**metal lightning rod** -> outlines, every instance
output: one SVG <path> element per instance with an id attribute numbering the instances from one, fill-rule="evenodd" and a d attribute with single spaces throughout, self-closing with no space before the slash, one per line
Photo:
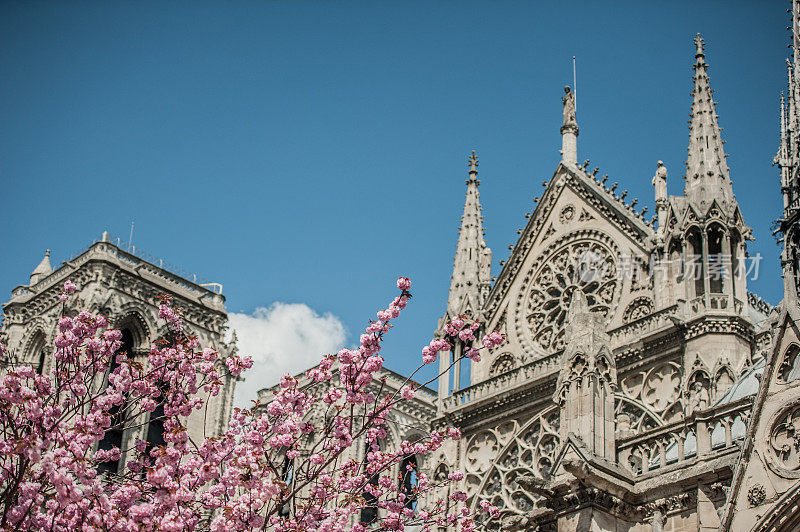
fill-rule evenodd
<path id="1" fill-rule="evenodd" d="M 573 94 L 575 110 L 577 113 L 577 96 L 576 75 L 576 58 L 577 57 L 573 56 Z"/>

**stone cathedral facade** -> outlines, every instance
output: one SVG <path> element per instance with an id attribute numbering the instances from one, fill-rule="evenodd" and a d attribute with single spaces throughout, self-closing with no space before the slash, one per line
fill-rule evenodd
<path id="1" fill-rule="evenodd" d="M 774 308 L 747 289 L 748 277 L 757 263 L 746 251 L 753 236 L 739 208 L 713 97 L 704 42 L 698 35 L 694 42 L 690 136 L 682 192 L 669 195 L 666 167 L 658 160 L 652 177 L 656 209 L 653 218 L 578 158 L 579 127 L 571 88 L 564 88 L 561 160 L 553 172 L 496 279 L 491 276 L 491 253 L 483 235 L 477 155 L 469 156 L 465 200 L 448 300 L 439 327 L 458 314 L 475 318 L 505 335 L 508 342 L 474 362 L 453 364 L 469 345 L 456 345 L 441 357 L 438 390 L 421 389 L 415 400 L 399 406 L 390 421 L 389 445 L 423 436 L 432 427 L 458 425 L 464 438 L 446 443 L 436 454 L 412 463 L 435 480 L 445 480 L 454 469 L 464 471 L 464 480 L 447 490 L 464 490 L 477 520 L 493 531 L 618 531 L 635 532 L 739 530 L 800 531 L 800 69 L 800 0 L 792 0 L 793 56 L 788 62 L 788 91 L 781 99 L 779 151 L 775 159 L 784 201 L 777 234 L 782 238 L 783 300 Z M 59 310 L 59 286 L 68 278 L 81 288 L 74 306 L 104 313 L 123 334 L 126 350 L 136 357 L 166 332 L 157 320 L 156 296 L 167 292 L 186 310 L 186 331 L 224 355 L 237 348 L 223 340 L 227 319 L 222 295 L 121 249 L 105 237 L 54 271 L 46 255 L 26 284 L 15 289 L 4 307 L 6 343 L 19 359 L 47 372 L 50 362 L 44 349 L 54 338 Z M 230 380 L 205 417 L 188 420 L 191 435 L 216 434 L 228 424 L 235 382 Z M 384 369 L 376 383 L 396 392 L 405 377 Z M 115 446 L 147 435 L 148 426 L 112 434 Z M 501 507 L 501 519 L 489 521 L 479 510 L 480 499 Z M 354 460 L 364 455 L 363 441 L 352 449 Z M 274 391 L 265 388 L 258 395 L 264 405 Z M 289 479 L 292 465 L 287 461 L 283 474 Z M 368 512 L 361 520 L 370 523 L 376 516 Z"/>
<path id="2" fill-rule="evenodd" d="M 111 326 L 122 331 L 122 346 L 118 352 L 145 359 L 152 343 L 168 334 L 167 326 L 158 316 L 159 296 L 170 295 L 175 305 L 184 308 L 184 333 L 198 338 L 202 347 L 213 347 L 224 357 L 236 349 L 235 342 L 226 343 L 224 339 L 227 322 L 224 296 L 212 286 L 202 286 L 121 248 L 111 241 L 106 232 L 101 239 L 57 269 L 52 268 L 48 252 L 32 273 L 29 282 L 14 289 L 10 300 L 3 305 L 4 320 L 2 332 L 8 352 L 15 357 L 17 363 L 30 364 L 40 372 L 47 373 L 53 367 L 52 346 L 58 331 L 58 320 L 62 313 L 61 288 L 65 280 L 71 280 L 78 288 L 67 304 L 65 311 L 74 315 L 79 309 L 106 315 Z M 189 434 L 195 441 L 220 434 L 229 424 L 236 378 L 226 375 L 219 395 L 209 400 L 207 410 L 194 411 L 186 421 Z M 125 423 L 123 418 L 122 428 L 111 428 L 99 445 L 103 448 L 130 448 L 137 438 L 153 443 L 161 443 L 161 422 Z M 120 461 L 107 463 L 109 472 L 114 473 L 124 470 L 125 458 L 125 454 Z"/>
<path id="3" fill-rule="evenodd" d="M 470 365 L 468 386 L 460 363 L 445 371 L 467 346 L 456 345 L 449 357 L 442 356 L 435 425 L 457 424 L 465 437 L 449 444 L 428 464 L 433 478 L 445 478 L 451 470 L 461 469 L 466 477 L 458 488 L 466 491 L 475 514 L 491 529 L 529 531 L 800 530 L 800 308 L 797 301 L 800 282 L 800 87 L 796 73 L 798 62 L 798 0 L 793 1 L 795 58 L 789 63 L 789 93 L 782 104 L 781 142 L 778 157 L 785 210 L 779 222 L 784 241 L 785 299 L 775 309 L 748 290 L 747 281 L 758 261 L 747 254 L 747 243 L 753 238 L 737 202 L 714 101 L 703 39 L 695 38 L 689 144 L 682 193 L 667 193 L 667 170 L 659 160 L 654 166 L 655 215 L 651 221 L 613 184 L 577 159 L 579 130 L 572 91 L 565 87 L 561 160 L 543 191 L 496 279 L 490 275 L 491 252 L 483 238 L 477 156 L 470 156 L 466 196 L 447 306 L 439 327 L 458 314 L 474 317 L 506 335 L 507 343 Z M 482 498 L 502 508 L 502 519 L 493 522 L 480 515 L 478 503 Z"/>

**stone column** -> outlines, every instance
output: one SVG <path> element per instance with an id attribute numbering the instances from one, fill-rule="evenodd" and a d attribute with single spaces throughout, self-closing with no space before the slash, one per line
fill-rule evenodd
<path id="1" fill-rule="evenodd" d="M 733 276 L 732 267 L 734 262 L 732 252 L 729 232 L 727 230 L 723 233 L 721 250 L 722 254 L 723 279 L 722 283 L 723 293 L 728 294 L 728 299 L 729 309 L 735 311 L 734 298 L 736 283 Z"/>
<path id="2" fill-rule="evenodd" d="M 457 342 L 453 347 L 452 354 L 452 359 L 455 363 L 453 367 L 453 382 L 452 391 L 454 392 L 460 389 L 461 367 L 461 362 L 459 359 L 463 352 L 463 348 L 461 342 Z"/>
<path id="3" fill-rule="evenodd" d="M 703 276 L 704 296 L 706 309 L 710 308 L 710 282 L 708 272 L 708 234 L 706 229 L 704 228 L 701 235 L 702 237 L 702 262 L 701 260 L 702 268 L 701 275 Z"/>
<path id="4" fill-rule="evenodd" d="M 438 404 L 440 411 L 443 406 L 443 401 L 449 394 L 449 377 L 450 372 L 448 368 L 452 359 L 452 352 L 448 351 L 439 353 L 439 371 L 440 375 L 438 378 L 438 392 L 439 402 Z"/>
<path id="5" fill-rule="evenodd" d="M 561 127 L 562 141 L 562 148 L 561 152 L 562 156 L 562 162 L 573 167 L 577 167 L 578 160 L 577 151 L 577 137 L 579 133 L 579 129 L 577 125 L 568 124 Z"/>

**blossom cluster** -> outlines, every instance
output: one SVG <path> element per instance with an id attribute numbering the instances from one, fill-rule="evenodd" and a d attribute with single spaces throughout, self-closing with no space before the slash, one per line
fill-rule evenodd
<path id="1" fill-rule="evenodd" d="M 455 488 L 464 475 L 454 471 L 447 480 L 434 482 L 415 468 L 409 458 L 427 455 L 462 436 L 457 428 L 438 430 L 413 441 L 403 441 L 391 448 L 385 442 L 390 413 L 399 402 L 413 400 L 420 386 L 409 379 L 396 393 L 385 392 L 378 375 L 385 359 L 380 355 L 382 340 L 411 297 L 409 279 L 401 277 L 396 284 L 401 293 L 367 326 L 356 348 L 324 356 L 319 364 L 300 377 L 283 376 L 267 402 L 248 409 L 234 409 L 230 426 L 220 434 L 196 441 L 189 437 L 186 424 L 188 415 L 208 408 L 209 399 L 253 364 L 249 358 L 236 355 L 223 356 L 183 333 L 181 310 L 162 297 L 158 316 L 167 322 L 170 332 L 144 355 L 120 352 L 122 336 L 103 316 L 87 312 L 67 313 L 67 300 L 78 288 L 68 280 L 63 289 L 64 310 L 54 343 L 52 370 L 40 375 L 31 366 L 8 363 L 13 359 L 0 345 L 0 355 L 7 364 L 0 385 L 0 528 L 27 530 L 250 530 L 267 528 L 277 531 L 401 530 L 413 523 L 427 530 L 434 526 L 458 526 L 467 532 L 476 529 L 464 492 Z M 449 339 L 436 339 L 423 349 L 423 366 L 457 340 L 472 345 L 481 326 L 457 317 L 446 326 Z M 143 435 L 138 428 L 158 422 L 163 429 L 159 441 L 130 437 L 120 445 L 101 445 L 110 430 Z M 503 336 L 492 332 L 480 340 L 484 349 L 502 344 Z M 373 523 L 359 522 L 367 506 L 375 509 Z M 498 509 L 481 500 L 477 505 L 488 515 L 497 515 Z M 368 448 L 363 460 L 353 454 L 359 440 Z M 469 347 L 464 355 L 477 361 L 479 348 Z M 413 472 L 415 486 L 405 481 Z M 434 500 L 444 487 L 445 498 Z M 105 467 L 111 462 L 121 464 L 118 468 Z"/>

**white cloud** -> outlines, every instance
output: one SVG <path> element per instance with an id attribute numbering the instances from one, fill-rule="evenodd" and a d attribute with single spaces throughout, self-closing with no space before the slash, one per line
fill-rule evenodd
<path id="1" fill-rule="evenodd" d="M 341 321 L 331 313 L 320 315 L 305 304 L 275 302 L 269 308 L 259 307 L 251 314 L 229 313 L 229 326 L 237 332 L 239 353 L 254 358 L 253 367 L 244 373 L 244 382 L 237 383 L 234 404 L 241 407 L 249 407 L 260 389 L 276 384 L 282 375 L 288 373 L 293 375 L 305 370 L 318 363 L 322 355 L 335 352 L 343 347 L 346 339 L 346 330 Z"/>

